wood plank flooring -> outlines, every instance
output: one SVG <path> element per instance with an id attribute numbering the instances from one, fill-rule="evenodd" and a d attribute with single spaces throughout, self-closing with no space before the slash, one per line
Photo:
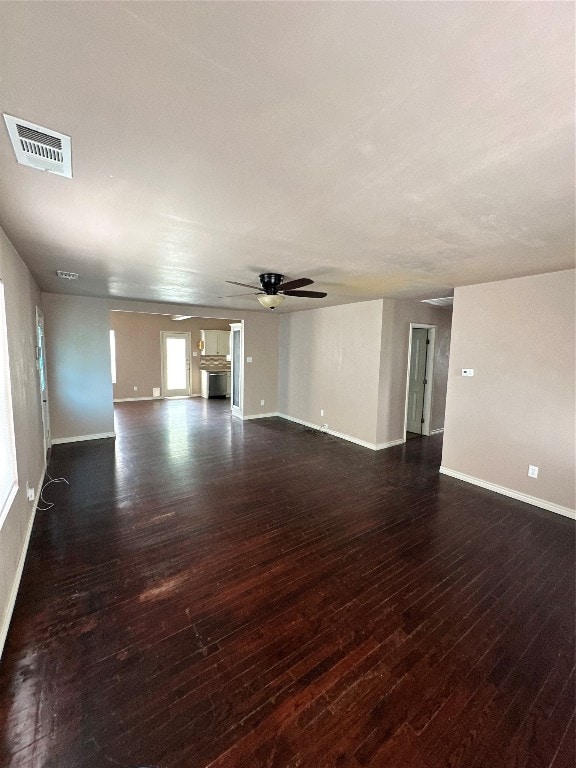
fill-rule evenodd
<path id="1" fill-rule="evenodd" d="M 48 485 L 43 498 L 55 505 L 37 514 L 16 608 L 0 669 L 0 765 L 10 768 L 349 768 L 566 768 L 575 766 L 574 522 L 438 474 L 442 436 L 414 440 L 377 453 L 278 419 L 244 422 L 231 418 L 227 402 L 194 399 L 117 405 L 117 440 L 54 446 L 49 472 L 70 482 Z"/>

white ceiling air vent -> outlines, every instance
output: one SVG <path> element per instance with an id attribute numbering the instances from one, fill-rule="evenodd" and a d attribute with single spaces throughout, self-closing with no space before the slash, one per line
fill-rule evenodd
<path id="1" fill-rule="evenodd" d="M 445 307 L 449 306 L 453 306 L 453 297 L 442 297 L 444 298 L 439 298 L 422 300 L 421 304 L 422 303 L 427 303 L 436 306 Z"/>
<path id="2" fill-rule="evenodd" d="M 77 280 L 80 274 L 76 273 L 67 271 L 57 270 L 56 274 L 59 278 L 63 279 L 72 280 Z"/>
<path id="3" fill-rule="evenodd" d="M 15 152 L 18 163 L 41 170 L 48 171 L 54 174 L 72 178 L 71 152 L 71 141 L 70 137 L 17 118 L 4 114 L 6 124 Z"/>

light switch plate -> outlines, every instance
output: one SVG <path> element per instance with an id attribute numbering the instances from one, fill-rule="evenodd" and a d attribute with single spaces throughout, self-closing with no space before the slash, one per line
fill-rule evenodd
<path id="1" fill-rule="evenodd" d="M 251 356 L 247 356 L 249 357 L 246 357 L 246 362 L 248 363 L 252 363 L 253 359 Z"/>
<path id="2" fill-rule="evenodd" d="M 465 377 L 470 377 L 474 376 L 474 369 L 470 369 L 462 369 L 462 376 Z"/>

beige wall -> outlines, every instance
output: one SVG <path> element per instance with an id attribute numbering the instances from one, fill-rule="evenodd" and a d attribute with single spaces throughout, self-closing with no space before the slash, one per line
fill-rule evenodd
<path id="1" fill-rule="evenodd" d="M 444 445 L 442 463 L 444 468 L 564 508 L 575 508 L 575 270 L 560 272 L 456 289 L 455 297 Z M 539 477 L 535 481 L 527 476 L 528 464 L 539 466 Z M 474 378 L 461 377 L 461 368 L 475 368 Z"/>
<path id="2" fill-rule="evenodd" d="M 379 397 L 377 443 L 382 444 L 399 440 L 404 438 L 404 428 L 410 323 L 436 326 L 436 333 L 432 390 L 432 404 L 430 426 L 431 431 L 443 429 L 450 346 L 450 337 L 452 314 L 451 308 L 440 308 L 418 302 L 383 300 L 383 311 L 381 355 L 379 378 Z"/>
<path id="3" fill-rule="evenodd" d="M 35 488 L 37 495 L 42 481 L 45 467 L 43 445 L 43 436 L 38 377 L 35 361 L 36 332 L 35 327 L 35 307 L 40 305 L 40 295 L 34 280 L 1 229 L 0 232 L 0 278 L 4 282 L 5 292 L 12 392 L 19 489 L 0 531 L 0 653 L 4 642 L 21 568 L 23 564 L 34 504 L 26 499 L 26 483 Z"/>
<path id="4" fill-rule="evenodd" d="M 266 316 L 258 318 L 258 313 L 251 313 L 252 316 L 243 320 L 244 330 L 244 378 L 243 401 L 243 414 L 245 418 L 256 415 L 276 413 L 278 409 L 278 355 L 279 333 L 279 316 L 273 315 L 268 310 Z M 248 357 L 252 357 L 252 362 L 246 362 Z M 264 405 L 260 404 L 263 399 Z"/>
<path id="5" fill-rule="evenodd" d="M 403 439 L 410 323 L 423 323 L 437 326 L 437 336 L 431 429 L 441 429 L 443 422 L 450 338 L 451 310 L 428 307 L 418 302 L 379 300 L 282 315 L 279 372 L 280 412 L 292 418 L 314 424 L 328 424 L 328 429 L 375 447 Z M 325 409 L 324 417 L 320 416 L 320 409 Z"/>
<path id="6" fill-rule="evenodd" d="M 116 341 L 117 381 L 113 387 L 114 399 L 153 397 L 153 388 L 161 388 L 161 332 L 187 332 L 191 334 L 192 355 L 191 360 L 191 383 L 192 394 L 200 394 L 200 353 L 197 346 L 201 338 L 200 330 L 230 330 L 230 321 L 211 319 L 193 318 L 189 320 L 177 321 L 171 320 L 169 315 L 111 311 L 110 316 L 110 328 L 115 331 Z"/>
<path id="7" fill-rule="evenodd" d="M 288 314 L 281 316 L 279 383 L 279 412 L 289 417 L 317 425 L 326 424 L 330 430 L 373 445 L 376 441 L 376 418 L 378 403 L 378 384 L 382 323 L 382 300 L 377 300 Z"/>
<path id="8" fill-rule="evenodd" d="M 103 299 L 44 293 L 42 297 L 45 321 L 46 352 L 50 398 L 50 416 L 52 441 L 113 434 L 114 424 L 110 363 L 109 320 L 108 302 Z"/>

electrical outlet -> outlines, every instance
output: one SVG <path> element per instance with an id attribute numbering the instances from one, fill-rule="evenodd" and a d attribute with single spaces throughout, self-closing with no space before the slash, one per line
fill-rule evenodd
<path id="1" fill-rule="evenodd" d="M 35 491 L 34 487 L 30 487 L 27 482 L 26 488 L 27 496 L 28 501 L 34 501 L 35 497 Z"/>
<path id="2" fill-rule="evenodd" d="M 473 377 L 474 375 L 474 369 L 462 369 L 462 376 L 465 377 Z"/>
<path id="3" fill-rule="evenodd" d="M 136 391 L 134 392 L 138 391 L 138 387 L 136 386 L 134 386 L 133 389 L 133 391 Z"/>
<path id="4" fill-rule="evenodd" d="M 538 477 L 539 468 L 537 466 L 529 465 L 528 470 L 528 476 L 535 479 Z"/>
<path id="5" fill-rule="evenodd" d="M 246 362 L 248 363 L 252 363 L 253 361 L 253 360 L 252 356 L 247 356 L 246 358 Z"/>
<path id="6" fill-rule="evenodd" d="M 320 416 L 323 417 L 324 415 L 324 409 L 321 409 L 320 412 Z"/>
<path id="7" fill-rule="evenodd" d="M 260 402 L 260 405 L 263 406 L 265 405 L 265 400 L 262 399 Z"/>

